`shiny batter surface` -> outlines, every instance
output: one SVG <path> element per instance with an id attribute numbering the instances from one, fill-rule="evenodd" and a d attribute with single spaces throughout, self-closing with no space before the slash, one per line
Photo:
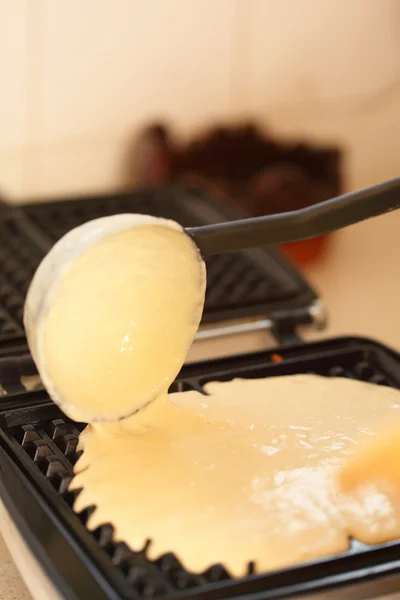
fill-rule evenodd
<path id="1" fill-rule="evenodd" d="M 180 369 L 197 330 L 202 314 L 205 290 L 205 268 L 197 248 L 182 230 L 160 224 L 154 219 L 155 224 L 145 224 L 107 235 L 88 248 L 69 268 L 53 293 L 48 311 L 41 323 L 41 355 L 53 387 L 62 398 L 61 407 L 71 418 L 88 422 L 119 419 L 130 415 L 150 401 L 173 381 Z"/>
<path id="2" fill-rule="evenodd" d="M 400 517 L 392 490 L 370 485 L 360 488 L 353 494 L 340 493 L 336 479 L 337 470 L 350 453 L 370 440 L 386 422 L 399 417 L 400 395 L 398 391 L 352 380 L 299 375 L 264 379 L 237 380 L 205 384 L 206 396 L 196 392 L 186 392 L 160 397 L 134 416 L 118 423 L 89 425 L 80 440 L 84 451 L 76 466 L 72 488 L 83 488 L 74 505 L 77 512 L 92 504 L 97 506 L 89 521 L 90 529 L 109 522 L 115 526 L 115 539 L 127 542 L 133 550 L 139 550 L 151 538 L 149 553 L 152 559 L 172 550 L 189 570 L 199 572 L 220 561 L 235 575 L 245 574 L 248 561 L 255 561 L 258 572 L 289 565 L 303 560 L 342 551 L 349 547 L 349 535 L 370 544 L 400 536 Z"/>

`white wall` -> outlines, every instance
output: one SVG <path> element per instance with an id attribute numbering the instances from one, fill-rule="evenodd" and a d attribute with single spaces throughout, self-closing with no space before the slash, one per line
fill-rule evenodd
<path id="1" fill-rule="evenodd" d="M 306 133 L 323 140 L 339 140 L 348 148 L 348 188 L 358 187 L 400 174 L 400 0 L 0 0 L 0 188 L 15 200 L 60 194 L 115 189 L 123 185 L 123 165 L 132 134 L 152 118 L 167 117 L 184 134 L 219 120 L 231 121 L 248 117 L 258 119 L 285 135 Z"/>

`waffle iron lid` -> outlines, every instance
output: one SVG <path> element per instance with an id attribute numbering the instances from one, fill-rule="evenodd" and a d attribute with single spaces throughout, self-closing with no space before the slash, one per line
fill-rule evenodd
<path id="1" fill-rule="evenodd" d="M 0 211 L 0 341 L 23 335 L 22 316 L 24 299 L 29 283 L 40 260 L 56 241 L 69 230 L 89 220 L 118 213 L 133 212 L 173 219 L 187 227 L 243 218 L 243 214 L 229 202 L 198 188 L 171 185 L 110 195 L 62 199 L 50 202 L 37 202 L 16 207 L 1 203 Z M 315 324 L 321 328 L 325 321 L 323 307 L 315 292 L 298 270 L 274 248 L 267 247 L 254 250 L 213 256 L 206 259 L 208 279 L 205 307 L 202 323 L 214 323 L 235 319 L 268 317 L 272 325 L 290 331 L 300 324 Z"/>

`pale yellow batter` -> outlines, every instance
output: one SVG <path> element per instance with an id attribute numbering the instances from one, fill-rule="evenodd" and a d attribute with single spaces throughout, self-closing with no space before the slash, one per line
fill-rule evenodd
<path id="1" fill-rule="evenodd" d="M 88 523 L 91 529 L 108 522 L 115 526 L 115 539 L 127 542 L 135 550 L 140 550 L 150 538 L 149 556 L 155 558 L 172 551 L 190 571 L 202 572 L 214 563 L 223 563 L 235 576 L 244 574 L 251 560 L 259 571 L 290 565 L 299 561 L 346 550 L 350 536 L 372 543 L 400 536 L 400 519 L 394 489 L 365 484 L 349 495 L 339 489 L 336 472 L 350 452 L 370 439 L 384 423 L 399 415 L 400 393 L 394 390 L 345 379 L 328 379 L 309 375 L 205 384 L 206 395 L 190 391 L 167 396 L 167 388 L 178 372 L 199 324 L 205 291 L 205 269 L 196 247 L 177 224 L 147 217 L 127 215 L 96 221 L 70 233 L 48 255 L 38 271 L 28 295 L 25 318 L 30 347 L 48 391 L 70 417 L 91 422 L 79 440 L 83 450 L 71 488 L 82 489 L 75 503 L 76 512 L 93 504 L 97 506 Z"/>
<path id="2" fill-rule="evenodd" d="M 82 437 L 83 454 L 77 465 L 73 488 L 84 488 L 75 504 L 77 512 L 94 503 L 98 507 L 89 520 L 90 529 L 110 521 L 115 527 L 116 539 L 125 541 L 137 551 L 151 538 L 149 553 L 152 558 L 173 551 L 188 569 L 199 573 L 214 563 L 223 562 L 234 575 L 244 575 L 248 561 L 254 561 L 259 571 L 290 565 L 305 559 L 342 551 L 348 548 L 350 534 L 371 544 L 400 536 L 400 515 L 392 501 L 390 489 L 387 494 L 373 487 L 366 487 L 355 496 L 340 494 L 336 482 L 336 469 L 357 445 L 365 443 L 384 421 L 399 416 L 400 395 L 397 391 L 350 380 L 301 375 L 291 377 L 212 383 L 205 386 L 208 397 L 192 391 L 161 398 L 133 417 L 120 423 L 89 427 Z"/>

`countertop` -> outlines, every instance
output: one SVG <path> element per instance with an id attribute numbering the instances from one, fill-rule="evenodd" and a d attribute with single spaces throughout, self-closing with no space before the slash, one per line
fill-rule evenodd
<path id="1" fill-rule="evenodd" d="M 372 337 L 400 350 L 400 315 L 398 311 L 400 303 L 400 212 L 398 211 L 347 229 L 333 236 L 330 252 L 320 264 L 311 265 L 305 269 L 305 275 L 316 288 L 326 304 L 330 316 L 328 328 L 323 332 L 307 332 L 306 337 L 310 339 L 339 335 L 354 334 Z M 31 598 L 19 575 L 3 540 L 0 537 L 0 600 L 25 600 Z M 233 343 L 231 338 L 201 342 L 201 355 L 212 355 L 218 346 L 218 353 L 228 347 L 236 351 L 262 348 L 265 341 L 265 334 L 258 332 L 247 338 L 244 346 L 239 338 Z M 16 533 L 7 521 L 4 512 L 0 512 L 0 527 L 9 541 L 16 540 Z M 34 569 L 27 571 L 27 579 L 31 590 L 33 585 Z M 200 344 L 199 349 L 194 351 L 194 356 L 199 357 Z M 15 556 L 16 550 L 11 548 Z"/>

